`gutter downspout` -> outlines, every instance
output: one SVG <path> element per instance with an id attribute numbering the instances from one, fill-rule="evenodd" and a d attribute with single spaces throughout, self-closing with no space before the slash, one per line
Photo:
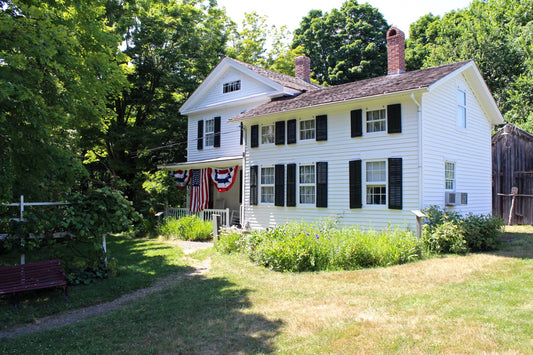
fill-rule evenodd
<path id="1" fill-rule="evenodd" d="M 414 92 L 410 96 L 412 100 L 417 106 L 418 122 L 417 128 L 418 138 L 418 171 L 419 187 L 418 191 L 419 207 L 422 211 L 423 205 L 422 207 L 423 201 L 423 158 L 422 135 L 422 130 L 423 126 L 422 119 L 422 111 L 421 104 L 415 99 Z"/>
<path id="2" fill-rule="evenodd" d="M 246 174 L 246 158 L 247 136 L 247 132 L 246 127 L 243 123 L 242 128 L 243 141 L 242 156 L 242 179 L 241 183 L 242 187 L 241 195 L 242 197 L 242 201 L 240 207 L 240 220 L 241 228 L 244 228 L 245 224 L 245 204 L 247 200 L 245 196 L 246 186 L 245 182 L 246 180 L 245 176 Z"/>

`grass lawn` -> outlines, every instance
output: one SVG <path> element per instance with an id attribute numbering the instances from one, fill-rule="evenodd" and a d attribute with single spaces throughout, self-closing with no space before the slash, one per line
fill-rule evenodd
<path id="1" fill-rule="evenodd" d="M 195 276 L 169 287 L 158 293 L 133 302 L 116 311 L 75 324 L 15 339 L 0 340 L 0 353 L 212 353 L 234 354 L 239 353 L 325 354 L 384 353 L 533 353 L 533 227 L 513 227 L 506 230 L 503 249 L 495 253 L 441 257 L 393 267 L 354 271 L 289 274 L 273 272 L 251 264 L 240 255 L 222 256 L 211 250 L 198 252 L 196 258 L 212 257 L 211 269 L 207 276 Z M 166 242 L 142 241 L 140 246 L 122 245 L 117 240 L 115 245 L 135 252 L 131 260 L 131 272 L 140 278 L 160 277 L 167 272 L 186 272 L 181 256 Z M 104 294 L 116 283 L 124 283 L 117 277 L 87 288 L 97 287 Z M 14 312 L 6 302 L 0 305 L 0 317 Z M 36 312 L 34 305 L 26 305 L 18 313 Z M 156 256 L 148 255 L 149 244 L 159 252 Z M 158 265 L 149 272 L 144 271 L 144 264 Z M 77 302 L 73 286 L 70 303 Z M 49 300 L 42 300 L 40 307 L 45 308 Z M 17 322 L 25 321 L 20 315 Z M 136 243 L 129 239 L 123 243 Z"/>

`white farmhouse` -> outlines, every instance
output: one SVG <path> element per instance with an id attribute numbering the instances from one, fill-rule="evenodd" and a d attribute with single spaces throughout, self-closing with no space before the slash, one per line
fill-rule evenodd
<path id="1" fill-rule="evenodd" d="M 310 63 L 307 57 L 296 58 L 296 78 L 289 77 L 226 58 L 214 70 L 180 110 L 189 116 L 189 144 L 188 163 L 168 166 L 169 169 L 239 166 L 242 172 L 241 190 L 226 199 L 224 194 L 215 192 L 210 198 L 212 204 L 225 198 L 227 207 L 240 211 L 240 224 L 254 228 L 264 228 L 289 221 L 312 221 L 329 216 L 338 218 L 341 224 L 383 229 L 392 224 L 414 228 L 416 216 L 411 212 L 432 205 L 446 206 L 462 213 L 491 213 L 491 131 L 495 125 L 503 123 L 503 119 L 475 63 L 467 61 L 405 73 L 404 34 L 394 26 L 387 33 L 389 75 L 326 88 L 309 84 Z"/>

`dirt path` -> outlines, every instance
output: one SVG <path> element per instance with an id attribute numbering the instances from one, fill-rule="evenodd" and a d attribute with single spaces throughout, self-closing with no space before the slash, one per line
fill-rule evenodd
<path id="1" fill-rule="evenodd" d="M 114 310 L 133 300 L 137 299 L 162 290 L 168 286 L 184 280 L 193 276 L 204 275 L 209 271 L 211 261 L 209 258 L 199 263 L 189 265 L 194 271 L 183 274 L 172 275 L 158 281 L 148 288 L 141 289 L 129 294 L 124 295 L 119 298 L 112 301 L 68 312 L 63 314 L 50 316 L 36 320 L 34 323 L 18 326 L 8 330 L 0 331 L 0 340 L 6 338 L 14 338 L 32 333 L 54 328 L 81 321 L 90 317 L 101 315 Z M 211 247 L 213 243 L 180 241 L 176 243 L 184 250 L 185 255 L 190 254 L 197 250 Z"/>

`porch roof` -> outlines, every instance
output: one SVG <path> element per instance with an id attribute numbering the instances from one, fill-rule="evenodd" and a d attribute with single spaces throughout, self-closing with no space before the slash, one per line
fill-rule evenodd
<path id="1" fill-rule="evenodd" d="M 242 156 L 234 156 L 232 157 L 224 157 L 212 159 L 185 162 L 172 164 L 158 165 L 158 169 L 170 170 L 187 169 L 215 168 L 222 168 L 229 167 L 233 165 L 242 165 Z"/>

